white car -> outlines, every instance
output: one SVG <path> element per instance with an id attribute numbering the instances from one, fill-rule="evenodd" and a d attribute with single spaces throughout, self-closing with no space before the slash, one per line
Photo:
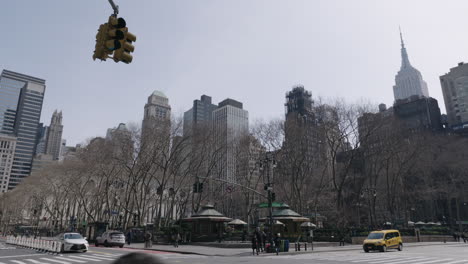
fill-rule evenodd
<path id="1" fill-rule="evenodd" d="M 118 231 L 107 231 L 102 234 L 102 235 L 97 237 L 96 239 L 95 246 L 98 247 L 99 245 L 103 245 L 107 247 L 110 246 L 118 246 L 122 249 L 125 244 L 125 236 L 122 232 Z"/>
<path id="2" fill-rule="evenodd" d="M 78 233 L 64 233 L 57 236 L 58 241 L 62 243 L 61 250 L 61 252 L 74 251 L 78 251 L 85 252 L 89 249 L 89 245 L 87 240 L 85 239 L 87 238 L 82 236 Z"/>

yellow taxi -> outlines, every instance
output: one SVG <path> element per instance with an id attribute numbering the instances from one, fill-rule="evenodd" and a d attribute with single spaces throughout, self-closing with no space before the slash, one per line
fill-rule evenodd
<path id="1" fill-rule="evenodd" d="M 403 250 L 403 244 L 401 236 L 399 230 L 377 230 L 379 231 L 374 231 L 370 233 L 363 243 L 363 248 L 365 252 L 369 252 L 371 250 L 379 250 L 384 253 L 388 249 L 398 249 L 399 251 Z"/>

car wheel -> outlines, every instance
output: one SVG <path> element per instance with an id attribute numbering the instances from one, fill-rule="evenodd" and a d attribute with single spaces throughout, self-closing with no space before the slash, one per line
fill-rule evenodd
<path id="1" fill-rule="evenodd" d="M 95 245 L 97 247 L 99 247 L 99 244 L 96 240 Z"/>
<path id="2" fill-rule="evenodd" d="M 369 249 L 368 250 L 367 248 L 363 250 L 367 253 L 369 253 Z"/>
<path id="3" fill-rule="evenodd" d="M 104 245 L 105 247 L 109 247 L 109 245 L 107 241 L 108 240 L 105 240 Z"/>
<path id="4" fill-rule="evenodd" d="M 86 250 L 81 251 L 84 253 L 85 253 L 88 251 Z"/>
<path id="5" fill-rule="evenodd" d="M 118 246 L 121 248 L 122 248 L 125 246 L 123 245 Z"/>
<path id="6" fill-rule="evenodd" d="M 399 244 L 398 249 L 398 251 L 402 251 L 403 249 L 403 245 L 401 244 Z"/>
<path id="7" fill-rule="evenodd" d="M 387 250 L 387 249 L 386 245 L 383 245 L 381 249 L 381 252 L 386 252 Z"/>

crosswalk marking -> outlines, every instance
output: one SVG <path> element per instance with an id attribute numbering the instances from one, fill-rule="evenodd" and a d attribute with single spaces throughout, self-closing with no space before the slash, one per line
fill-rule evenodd
<path id="1" fill-rule="evenodd" d="M 27 261 L 37 264 L 49 264 L 47 263 L 36 260 L 32 259 L 24 259 Z"/>
<path id="2" fill-rule="evenodd" d="M 450 258 L 448 259 L 439 259 L 430 261 L 422 262 L 418 262 L 418 264 L 426 264 L 438 262 L 443 262 L 444 264 L 446 260 L 447 261 L 454 260 Z"/>
<path id="3" fill-rule="evenodd" d="M 405 264 L 407 263 L 420 261 L 429 260 L 433 258 L 419 257 L 415 257 L 413 258 L 409 258 L 405 260 L 402 261 L 392 262 L 392 264 Z"/>
<path id="4" fill-rule="evenodd" d="M 110 256 L 109 257 L 105 256 L 100 256 L 92 255 L 90 256 L 89 257 L 99 259 L 108 260 L 112 260 L 115 259 Z M 85 256 L 87 257 L 89 256 L 87 256 Z"/>
<path id="5" fill-rule="evenodd" d="M 80 260 L 70 259 L 62 257 L 56 257 L 56 258 L 64 260 L 69 261 L 80 263 L 86 263 L 86 261 Z"/>
<path id="6" fill-rule="evenodd" d="M 40 258 L 42 259 L 50 262 L 54 262 L 64 264 L 72 264 L 69 262 L 63 261 L 47 258 Z"/>
<path id="7" fill-rule="evenodd" d="M 18 264 L 25 264 L 27 263 L 20 261 L 16 260 L 12 260 L 10 261 Z"/>
<path id="8" fill-rule="evenodd" d="M 85 260 L 99 262 L 103 260 L 100 259 L 92 258 L 88 257 L 72 256 L 68 256 L 71 258 L 75 258 Z"/>

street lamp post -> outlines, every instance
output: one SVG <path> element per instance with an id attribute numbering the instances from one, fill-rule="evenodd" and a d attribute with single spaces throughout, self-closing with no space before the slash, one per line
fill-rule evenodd
<path id="1" fill-rule="evenodd" d="M 273 156 L 271 152 L 267 152 L 264 158 L 260 160 L 260 169 L 263 169 L 264 173 L 266 170 L 266 181 L 265 188 L 264 188 L 267 192 L 268 201 L 269 217 L 269 237 L 270 243 L 272 243 L 273 235 L 272 231 L 273 227 L 272 205 L 273 201 L 273 191 L 272 193 L 273 187 L 273 170 L 276 166 L 276 161 Z"/>

